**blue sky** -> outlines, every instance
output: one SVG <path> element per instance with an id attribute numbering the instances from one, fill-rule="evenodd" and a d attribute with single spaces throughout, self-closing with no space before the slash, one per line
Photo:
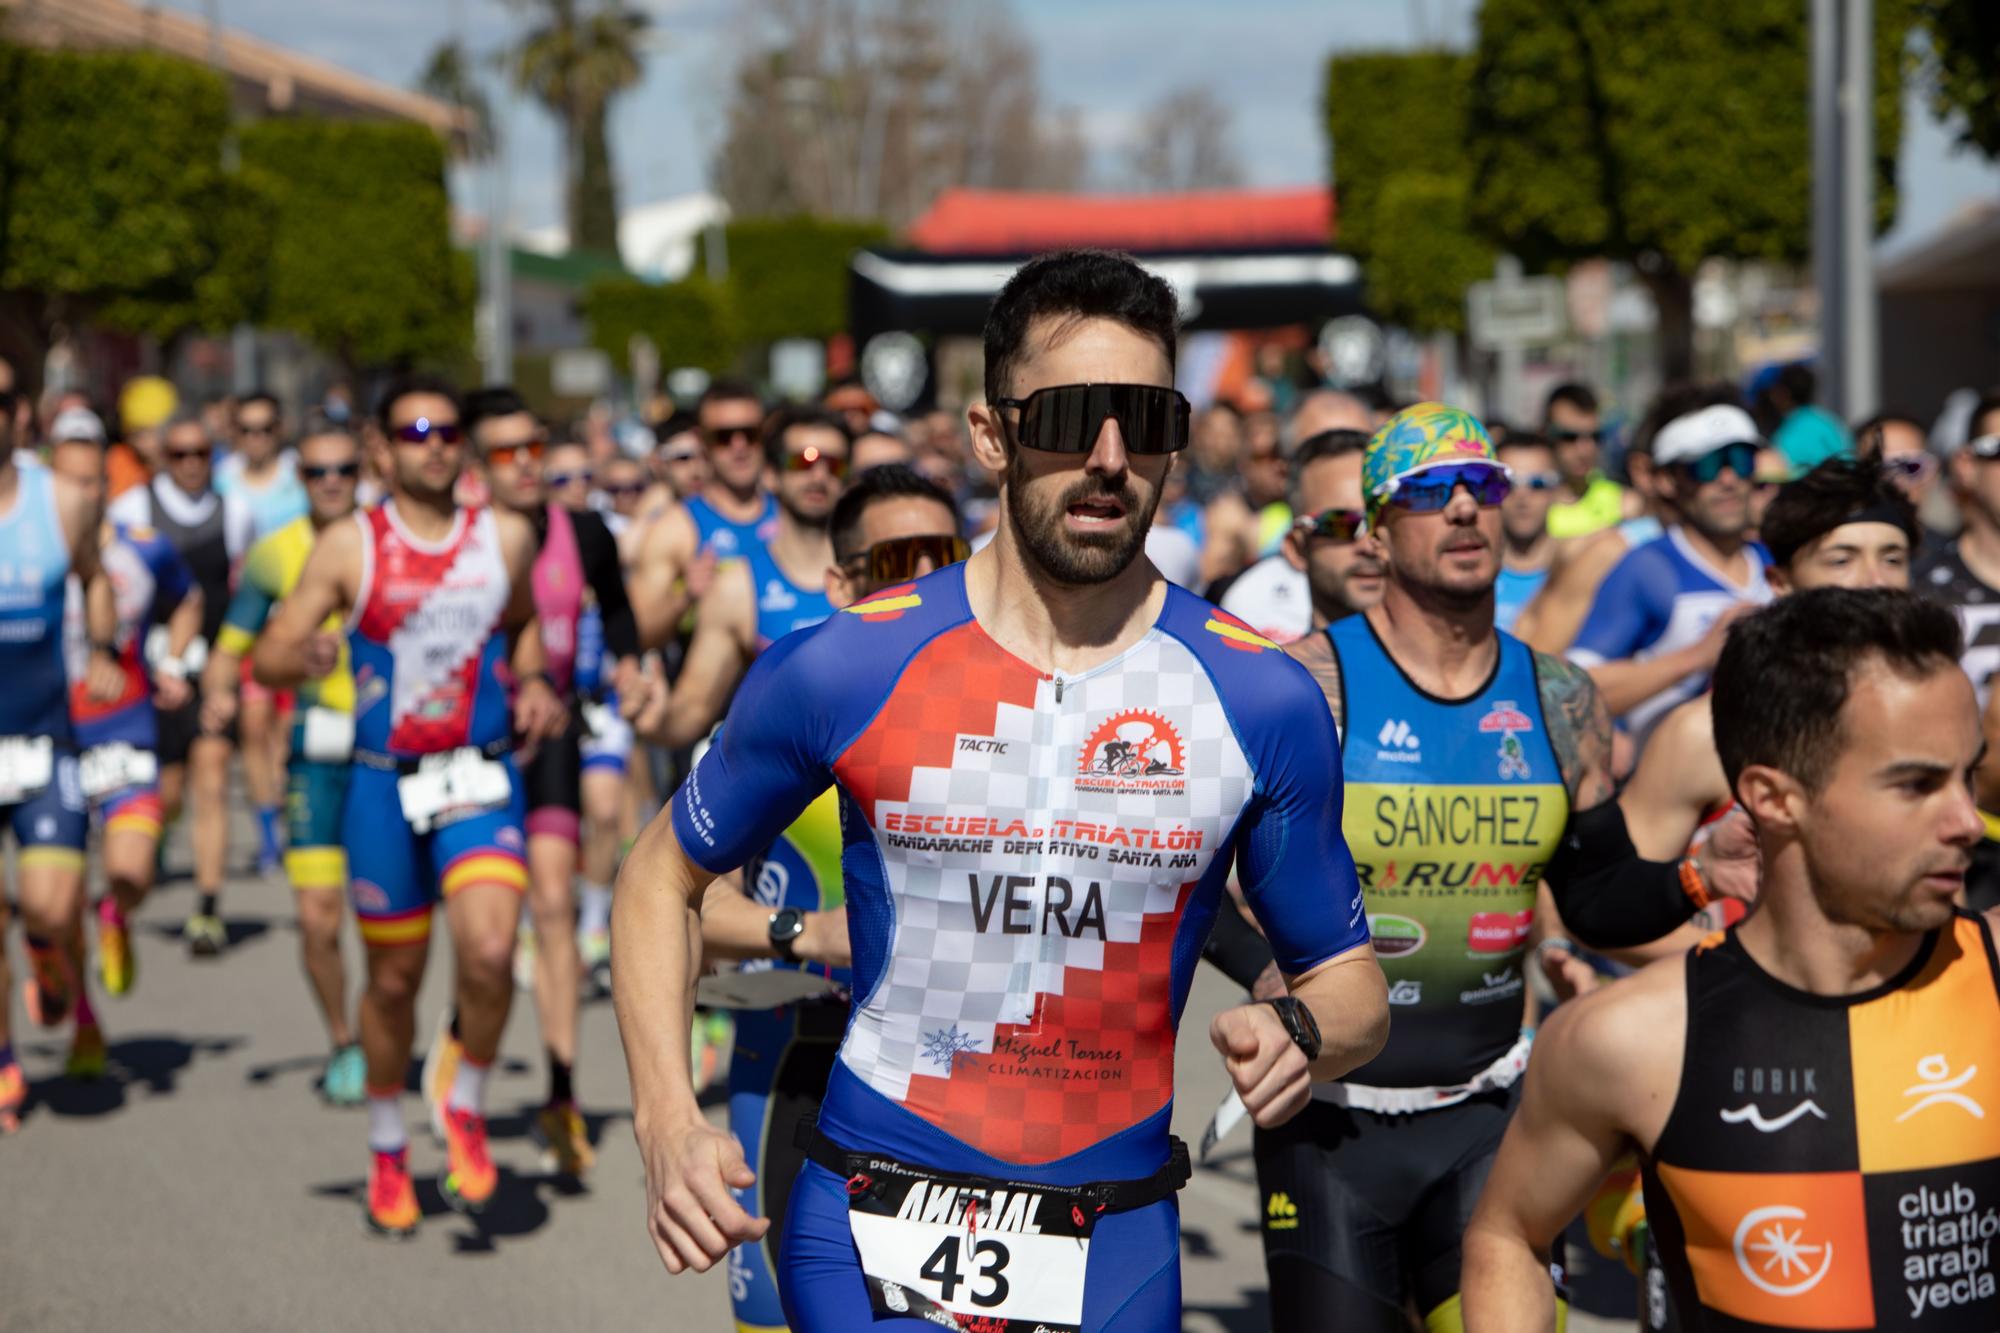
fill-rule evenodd
<path id="1" fill-rule="evenodd" d="M 1326 150 L 1317 107 L 1323 57 L 1335 49 L 1401 47 L 1423 39 L 1462 44 L 1470 39 L 1474 0 L 1048 0 L 1014 0 L 1015 13 L 1040 50 L 1042 85 L 1049 104 L 1075 107 L 1098 151 L 1100 170 L 1114 167 L 1116 146 L 1145 107 L 1171 90 L 1205 85 L 1234 110 L 1237 144 L 1247 181 L 1259 185 L 1301 184 L 1324 179 Z M 654 15 L 657 39 L 645 81 L 616 111 L 613 131 L 623 202 L 639 202 L 703 188 L 711 148 L 719 134 L 737 34 L 729 0 L 638 0 Z M 225 23 L 393 84 L 412 83 L 433 45 L 458 30 L 480 51 L 494 50 L 522 25 L 518 13 L 500 0 L 347 0 L 309 7 L 294 0 L 218 0 Z M 1896 249 L 1936 228 L 1957 208 L 1976 198 L 2000 202 L 2000 170 L 1951 148 L 1949 134 L 1912 98 L 1905 126 L 1902 215 L 1884 247 Z M 547 224 L 559 216 L 559 172 L 555 125 L 540 109 L 521 99 L 506 118 L 512 146 L 514 219 L 519 227 Z M 165 0 L 170 6 L 200 14 L 203 0 Z"/>

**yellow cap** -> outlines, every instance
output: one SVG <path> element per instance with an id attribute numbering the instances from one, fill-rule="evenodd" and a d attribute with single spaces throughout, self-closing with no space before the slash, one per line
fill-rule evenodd
<path id="1" fill-rule="evenodd" d="M 178 396 L 170 382 L 158 376 L 139 376 L 127 382 L 119 396 L 119 414 L 124 430 L 146 429 L 158 426 L 172 414 L 178 405 Z"/>

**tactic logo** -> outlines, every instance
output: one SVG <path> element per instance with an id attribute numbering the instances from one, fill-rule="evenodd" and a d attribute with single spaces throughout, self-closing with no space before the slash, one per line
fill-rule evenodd
<path id="1" fill-rule="evenodd" d="M 1080 750 L 1076 791 L 1086 793 L 1179 795 L 1185 791 L 1185 745 L 1177 729 L 1160 714 L 1147 710 L 1128 710 L 1110 716 L 1093 731 Z"/>

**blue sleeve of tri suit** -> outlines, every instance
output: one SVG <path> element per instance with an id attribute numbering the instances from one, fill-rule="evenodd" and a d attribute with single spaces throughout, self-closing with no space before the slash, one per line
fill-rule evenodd
<path id="1" fill-rule="evenodd" d="M 1285 675 L 1245 700 L 1255 715 L 1236 717 L 1255 770 L 1256 793 L 1238 839 L 1238 876 L 1247 902 L 1263 928 L 1282 971 L 1295 976 L 1370 939 L 1356 868 L 1342 831 L 1343 784 L 1339 739 L 1324 697 L 1303 668 L 1287 661 Z"/>
<path id="2" fill-rule="evenodd" d="M 1658 598 L 1651 579 L 1646 576 L 1651 554 L 1642 547 L 1627 554 L 1607 575 L 1598 590 L 1586 618 L 1566 655 L 1584 667 L 1629 659 L 1658 638 L 1665 620 L 1657 612 Z"/>
<path id="3" fill-rule="evenodd" d="M 758 656 L 738 690 L 716 738 L 671 801 L 673 828 L 686 855 L 717 875 L 740 867 L 770 844 L 831 782 L 830 747 L 835 725 L 821 662 L 800 654 L 815 640 L 813 632 L 789 636 Z"/>

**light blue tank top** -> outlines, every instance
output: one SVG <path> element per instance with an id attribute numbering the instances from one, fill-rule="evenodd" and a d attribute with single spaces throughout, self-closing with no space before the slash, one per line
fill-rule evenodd
<path id="1" fill-rule="evenodd" d="M 53 474 L 46 468 L 19 469 L 17 494 L 10 510 L 0 518 L 0 681 L 0 736 L 51 736 L 66 745 L 72 735 L 67 700 L 62 628 L 70 557 L 55 502 Z"/>

